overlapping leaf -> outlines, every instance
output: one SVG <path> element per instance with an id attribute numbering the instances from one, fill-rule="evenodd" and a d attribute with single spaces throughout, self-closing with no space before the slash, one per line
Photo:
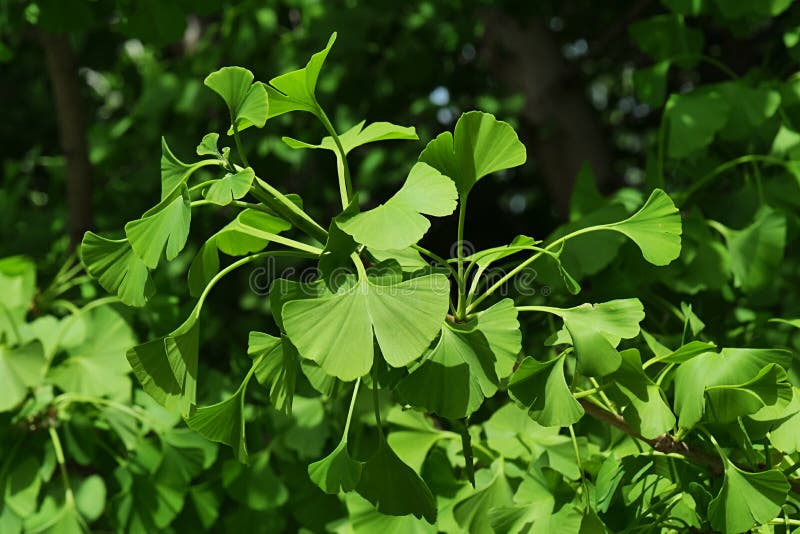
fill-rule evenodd
<path id="1" fill-rule="evenodd" d="M 420 357 L 439 329 L 447 310 L 449 287 L 446 276 L 435 274 L 411 279 L 403 282 L 385 284 L 368 279 L 366 275 L 334 294 L 291 301 L 282 306 L 282 320 L 287 334 L 302 356 L 315 361 L 330 375 L 345 381 L 352 380 L 369 372 L 373 363 L 373 331 L 384 358 L 393 367 L 403 366 Z"/>
<path id="2" fill-rule="evenodd" d="M 568 426 L 578 421 L 584 415 L 584 410 L 572 394 L 565 378 L 564 369 L 565 355 L 560 356 L 547 362 L 540 362 L 530 357 L 525 358 L 515 372 L 508 386 L 509 395 L 523 408 L 527 410 L 529 414 L 535 421 L 544 426 Z"/>
<path id="3" fill-rule="evenodd" d="M 145 262 L 136 255 L 127 239 L 112 240 L 87 231 L 81 245 L 81 259 L 87 270 L 99 283 L 107 291 L 118 296 L 122 302 L 128 305 L 140 307 L 145 305 L 155 292 L 155 287 Z"/>
<path id="4" fill-rule="evenodd" d="M 264 126 L 268 116 L 268 101 L 267 92 L 263 84 L 259 82 L 253 83 L 254 77 L 251 71 L 245 68 L 232 66 L 234 67 L 224 67 L 208 75 L 203 83 L 223 98 L 229 110 L 232 125 L 237 131 L 241 131 L 252 125 L 260 128 Z"/>
<path id="5" fill-rule="evenodd" d="M 405 127 L 386 122 L 379 122 L 371 123 L 364 128 L 365 121 L 361 121 L 348 130 L 339 135 L 339 139 L 345 154 L 360 146 L 375 142 L 389 140 L 414 140 L 418 138 L 414 127 Z M 325 149 L 339 153 L 333 137 L 326 136 L 316 145 L 297 140 L 290 137 L 283 137 L 282 140 L 290 147 L 296 149 L 304 148 L 313 149 Z"/>
<path id="6" fill-rule="evenodd" d="M 419 161 L 427 163 L 452 179 L 455 183 L 460 197 L 464 199 L 478 180 L 489 174 L 524 164 L 526 160 L 526 150 L 511 126 L 504 122 L 497 120 L 493 115 L 477 111 L 461 114 L 453 133 L 447 132 L 442 133 L 429 143 L 419 157 Z"/>

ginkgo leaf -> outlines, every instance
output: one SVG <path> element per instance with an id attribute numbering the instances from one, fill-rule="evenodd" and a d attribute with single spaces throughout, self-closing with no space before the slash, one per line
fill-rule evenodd
<path id="1" fill-rule="evenodd" d="M 323 491 L 330 494 L 337 494 L 341 491 L 347 492 L 355 489 L 360 481 L 363 464 L 351 458 L 347 450 L 347 439 L 342 439 L 334 451 L 321 460 L 311 463 L 308 467 L 308 473 L 312 481 Z"/>
<path id="2" fill-rule="evenodd" d="M 723 234 L 730 257 L 730 265 L 736 287 L 740 287 L 744 292 L 749 293 L 769 285 L 774 282 L 774 274 L 780 265 L 783 258 L 786 241 L 787 223 L 785 215 L 766 206 L 758 212 L 750 225 L 740 230 L 731 230 L 714 221 L 712 226 Z"/>
<path id="3" fill-rule="evenodd" d="M 5 473 L 3 483 L 0 487 L 3 493 L 4 505 L 8 507 L 18 516 L 24 518 L 33 515 L 37 509 L 37 502 L 42 484 L 42 480 L 39 474 L 40 462 L 32 456 L 28 456 L 21 460 L 17 459 L 13 464 L 9 465 L 9 472 Z"/>
<path id="4" fill-rule="evenodd" d="M 188 180 L 194 172 L 203 167 L 211 165 L 218 166 L 225 164 L 217 157 L 210 159 L 204 159 L 191 164 L 185 163 L 176 157 L 167 144 L 166 139 L 162 137 L 161 176 L 161 201 L 171 198 Z M 203 146 L 205 151 L 211 148 L 207 145 L 211 142 L 216 149 L 216 138 L 209 137 L 216 134 L 209 134 L 204 137 L 200 147 L 198 147 L 198 154 Z"/>
<path id="5" fill-rule="evenodd" d="M 130 222 L 125 225 L 126 236 L 133 250 L 144 262 L 146 266 L 152 269 L 157 267 L 162 254 L 166 248 L 166 257 L 168 261 L 174 259 L 183 248 L 188 237 L 191 214 L 190 200 L 188 188 L 183 184 L 179 193 L 168 198 L 143 214 L 142 218 Z"/>
<path id="6" fill-rule="evenodd" d="M 63 391 L 94 396 L 116 395 L 130 390 L 130 381 L 128 377 L 130 369 L 124 357 L 125 353 L 135 342 L 135 337 L 128 323 L 108 305 L 88 310 L 85 322 L 86 326 L 84 341 L 78 345 L 67 350 L 68 357 L 50 370 L 48 377 Z"/>
<path id="7" fill-rule="evenodd" d="M 221 96 L 226 103 L 230 113 L 231 122 L 239 132 L 252 125 L 263 128 L 268 116 L 268 101 L 267 92 L 263 84 L 259 82 L 253 83 L 254 77 L 250 70 L 240 67 L 224 67 L 208 75 L 204 80 L 204 84 Z"/>
<path id="8" fill-rule="evenodd" d="M 522 407 L 528 410 L 530 417 L 543 426 L 568 426 L 578 421 L 584 415 L 584 410 L 571 393 L 564 374 L 564 367 L 565 355 L 546 362 L 540 362 L 530 357 L 525 358 L 515 372 L 508 386 L 509 395 Z"/>
<path id="9" fill-rule="evenodd" d="M 223 206 L 230 204 L 234 200 L 242 199 L 249 191 L 255 176 L 254 172 L 250 167 L 238 171 L 234 174 L 228 173 L 221 179 L 213 183 L 208 189 L 205 195 L 206 200 L 215 204 Z"/>
<path id="10" fill-rule="evenodd" d="M 349 234 L 359 243 L 381 250 L 406 248 L 420 240 L 430 227 L 430 223 L 424 215 L 442 217 L 451 214 L 455 209 L 458 194 L 451 180 L 432 167 L 424 163 L 417 163 L 412 168 L 402 188 L 385 203 L 371 210 L 351 215 L 343 215 L 337 218 L 337 224 L 344 231 Z"/>
<path id="11" fill-rule="evenodd" d="M 385 360 L 393 367 L 405 366 L 420 356 L 438 332 L 448 307 L 449 283 L 444 275 L 434 274 L 386 285 L 374 281 L 363 275 L 354 283 L 334 294 L 291 301 L 283 305 L 281 314 L 286 333 L 301 355 L 316 362 L 330 375 L 346 382 L 368 373 L 373 363 L 373 331 Z"/>
<path id="12" fill-rule="evenodd" d="M 145 305 L 155 292 L 155 287 L 146 264 L 136 255 L 127 239 L 114 240 L 106 238 L 87 231 L 81 244 L 81 259 L 89 274 L 94 277 L 105 290 L 118 296 L 122 302 L 130 306 L 140 307 Z"/>
<path id="13" fill-rule="evenodd" d="M 781 371 L 791 365 L 791 352 L 775 349 L 757 349 L 725 348 L 720 353 L 708 352 L 699 355 L 679 366 L 675 374 L 675 394 L 674 407 L 681 428 L 690 428 L 703 419 L 706 411 L 709 388 L 713 388 L 711 395 L 715 397 L 713 404 L 723 417 L 729 419 L 754 413 L 766 406 L 786 406 L 791 401 L 792 395 L 791 385 L 787 382 L 785 372 L 779 373 L 775 366 L 780 366 Z M 767 388 L 763 388 L 766 380 Z"/>
<path id="14" fill-rule="evenodd" d="M 248 355 L 258 362 L 255 369 L 255 374 L 258 382 L 269 389 L 269 398 L 275 408 L 287 414 L 291 413 L 297 373 L 299 356 L 297 350 L 288 338 L 284 336 L 277 338 L 261 332 L 250 332 L 248 342 Z"/>
<path id="15" fill-rule="evenodd" d="M 323 50 L 314 54 L 310 59 L 305 67 L 273 78 L 266 87 L 270 102 L 268 117 L 271 118 L 292 111 L 306 111 L 319 116 L 320 112 L 315 93 L 318 76 L 330 50 L 336 39 L 337 34 L 334 32 Z"/>
<path id="16" fill-rule="evenodd" d="M 731 107 L 721 93 L 715 90 L 708 91 L 697 91 L 685 94 L 676 93 L 671 95 L 667 101 L 664 114 L 664 121 L 668 127 L 667 150 L 668 155 L 673 158 L 683 158 L 707 146 L 712 142 L 715 135 L 725 124 Z"/>
<path id="17" fill-rule="evenodd" d="M 629 425 L 647 439 L 653 439 L 672 430 L 676 421 L 675 416 L 666 402 L 660 387 L 649 378 L 643 370 L 639 351 L 635 349 L 630 349 L 621 352 L 622 364 L 616 372 L 609 376 L 609 380 L 614 384 L 626 399 L 626 405 L 623 410 L 623 416 Z"/>
<path id="18" fill-rule="evenodd" d="M 22 346 L 13 348 L 0 345 L 0 412 L 10 411 L 26 398 L 29 389 L 39 385 L 47 369 L 47 363 L 41 343 L 37 341 Z"/>
<path id="19" fill-rule="evenodd" d="M 621 365 L 621 358 L 615 347 L 619 344 L 621 339 L 629 339 L 638 335 L 640 330 L 639 324 L 645 317 L 641 302 L 637 299 L 620 299 L 597 304 L 583 304 L 574 308 L 564 309 L 548 307 L 521 307 L 520 310 L 530 310 L 543 311 L 560 316 L 564 321 L 565 328 L 573 344 L 578 362 L 578 372 L 588 376 L 603 376 L 613 372 Z"/>
<path id="20" fill-rule="evenodd" d="M 187 426 L 210 440 L 228 445 L 232 448 L 235 457 L 241 462 L 246 464 L 248 460 L 244 413 L 244 397 L 252 372 L 250 372 L 232 395 L 220 402 L 212 405 L 198 408 L 192 415 L 185 419 Z"/>
<path id="21" fill-rule="evenodd" d="M 195 312 L 177 329 L 166 336 L 131 348 L 126 355 L 135 375 L 145 391 L 160 404 L 170 410 L 180 411 L 183 416 L 187 417 L 193 412 L 196 401 L 196 389 L 199 343 L 199 324 L 196 313 Z"/>
<path id="22" fill-rule="evenodd" d="M 492 463 L 491 469 L 481 470 L 476 474 L 476 487 L 472 494 L 455 504 L 453 511 L 454 518 L 460 527 L 466 532 L 492 532 L 489 514 L 492 509 L 509 505 L 512 501 L 512 491 L 504 472 L 503 460 L 499 459 Z"/>
<path id="23" fill-rule="evenodd" d="M 773 470 L 751 473 L 740 470 L 728 459 L 724 458 L 725 476 L 721 490 L 710 503 L 708 509 L 708 517 L 714 530 L 728 534 L 744 532 L 757 525 L 763 524 L 778 516 L 785 501 L 790 487 L 784 475 L 778 470 Z"/>
<path id="24" fill-rule="evenodd" d="M 398 383 L 397 392 L 408 403 L 450 419 L 462 418 L 474 412 L 482 403 L 484 399 L 495 395 L 500 380 L 512 374 L 521 347 L 521 334 L 516 310 L 511 299 L 504 299 L 478 314 L 468 324 L 453 324 L 447 321 L 442 325 L 440 339 L 419 365 L 411 370 L 410 374 Z"/>
<path id="25" fill-rule="evenodd" d="M 400 460 L 382 436 L 380 436 L 376 452 L 363 464 L 361 476 L 356 488 L 357 492 L 372 504 L 380 513 L 399 516 L 412 514 L 431 523 L 436 522 L 437 512 L 436 501 L 426 483 L 407 465 Z"/>
<path id="26" fill-rule="evenodd" d="M 348 130 L 338 136 L 345 154 L 362 145 L 385 140 L 417 140 L 418 138 L 414 127 L 403 127 L 387 122 L 376 122 L 364 127 L 365 121 L 361 121 Z M 333 137 L 326 136 L 316 145 L 297 140 L 290 137 L 283 137 L 282 140 L 290 147 L 294 149 L 308 148 L 313 149 L 324 149 L 339 152 Z"/>
<path id="27" fill-rule="evenodd" d="M 652 264 L 662 266 L 668 264 L 680 255 L 682 227 L 680 213 L 670 198 L 663 190 L 655 189 L 642 207 L 635 213 L 625 220 L 604 226 L 607 228 L 624 234 L 638 245 L 645 259 Z"/>
<path id="28" fill-rule="evenodd" d="M 219 156 L 220 154 L 218 146 L 219 134 L 217 133 L 208 133 L 202 138 L 201 143 L 197 146 L 196 151 L 198 156 L 208 155 L 215 156 Z"/>
<path id="29" fill-rule="evenodd" d="M 489 174 L 524 164 L 526 160 L 526 148 L 519 140 L 516 133 L 510 125 L 496 119 L 493 115 L 477 111 L 471 111 L 461 115 L 457 122 L 453 133 L 445 132 L 430 141 L 419 157 L 419 161 L 427 163 L 452 179 L 455 183 L 460 197 L 465 198 L 478 180 Z"/>

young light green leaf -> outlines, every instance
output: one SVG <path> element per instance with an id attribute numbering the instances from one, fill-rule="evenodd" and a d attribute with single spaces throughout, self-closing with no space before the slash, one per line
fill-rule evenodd
<path id="1" fill-rule="evenodd" d="M 188 417 L 193 411 L 196 403 L 196 386 L 199 344 L 199 323 L 194 312 L 178 329 L 166 336 L 131 348 L 126 355 L 135 375 L 146 392 L 161 405 L 171 410 L 179 410 L 184 417 Z"/>
<path id="2" fill-rule="evenodd" d="M 305 67 L 273 78 L 266 87 L 270 102 L 268 119 L 292 111 L 305 111 L 319 116 L 320 112 L 315 93 L 318 77 L 329 52 L 338 35 L 334 32 L 323 50 L 314 54 Z"/>
<path id="3" fill-rule="evenodd" d="M 751 349 L 725 348 L 720 353 L 706 352 L 680 365 L 675 375 L 675 396 L 674 405 L 680 428 L 690 428 L 703 419 L 707 409 L 713 408 L 725 421 L 752 414 L 766 407 L 785 407 L 792 400 L 792 387 L 786 380 L 785 370 L 791 363 L 791 356 L 789 352 L 776 349 Z"/>
<path id="4" fill-rule="evenodd" d="M 431 523 L 436 522 L 437 512 L 436 501 L 426 483 L 407 465 L 400 460 L 382 436 L 381 436 L 375 453 L 364 464 L 356 490 L 359 494 L 373 504 L 378 511 L 384 514 L 399 516 L 412 514 Z"/>
<path id="5" fill-rule="evenodd" d="M 291 414 L 297 373 L 299 356 L 297 350 L 288 338 L 284 336 L 278 338 L 256 331 L 249 333 L 248 348 L 248 355 L 257 362 L 255 372 L 258 382 L 269 389 L 270 400 L 275 408 L 287 414 Z"/>
<path id="6" fill-rule="evenodd" d="M 174 259 L 183 248 L 188 237 L 191 214 L 190 200 L 188 189 L 185 184 L 180 187 L 180 192 L 164 200 L 156 206 L 143 214 L 142 218 L 130 222 L 125 225 L 126 236 L 134 252 L 142 259 L 146 266 L 152 269 L 157 267 L 162 253 L 166 248 L 166 257 L 168 261 Z"/>
<path id="7" fill-rule="evenodd" d="M 465 198 L 478 180 L 489 174 L 524 164 L 526 160 L 526 150 L 509 124 L 497 120 L 493 115 L 477 111 L 471 111 L 461 115 L 456 124 L 454 133 L 444 132 L 430 142 L 419 156 L 419 161 L 427 163 L 452 179 L 455 183 L 460 197 Z"/>
<path id="8" fill-rule="evenodd" d="M 250 167 L 240 170 L 233 174 L 228 173 L 221 179 L 215 182 L 210 186 L 205 195 L 206 200 L 215 204 L 222 206 L 230 204 L 234 200 L 242 199 L 249 191 L 255 176 L 253 171 Z"/>
<path id="9" fill-rule="evenodd" d="M 642 207 L 626 220 L 605 226 L 609 229 L 622 233 L 635 242 L 648 262 L 660 266 L 667 265 L 680 255 L 682 227 L 680 213 L 670 198 L 663 190 L 655 189 Z"/>
<path id="10" fill-rule="evenodd" d="M 447 311 L 449 290 L 449 283 L 444 275 L 434 274 L 396 283 L 382 284 L 363 276 L 348 288 L 326 296 L 290 301 L 283 305 L 282 316 L 285 331 L 302 356 L 315 361 L 330 375 L 345 381 L 352 380 L 369 372 L 373 362 L 373 331 L 385 360 L 393 367 L 401 367 L 418 358 L 436 335 Z"/>
<path id="11" fill-rule="evenodd" d="M 253 83 L 254 77 L 250 70 L 240 67 L 224 67 L 206 76 L 204 81 L 205 85 L 221 96 L 226 103 L 230 113 L 232 129 L 234 125 L 237 131 L 241 131 L 253 125 L 259 128 L 263 127 L 268 117 L 268 101 L 267 92 L 263 84 L 259 82 Z"/>
<path id="12" fill-rule="evenodd" d="M 221 155 L 218 146 L 219 133 L 208 133 L 202 138 L 201 143 L 197 146 L 196 151 L 198 156 L 210 155 L 219 157 Z"/>
<path id="13" fill-rule="evenodd" d="M 0 413 L 8 411 L 14 408 L 26 398 L 29 389 L 39 385 L 47 369 L 47 359 L 45 358 L 42 345 L 37 341 L 18 347 L 10 348 L 0 344 Z"/>
<path id="14" fill-rule="evenodd" d="M 475 327 L 484 335 L 494 356 L 495 361 L 494 365 L 498 378 L 503 379 L 511 375 L 517 362 L 522 346 L 522 335 L 517 317 L 518 313 L 513 300 L 509 298 L 505 298 L 475 315 L 476 321 Z"/>
<path id="15" fill-rule="evenodd" d="M 508 390 L 510 397 L 523 408 L 527 410 L 531 418 L 543 426 L 554 426 L 563 427 L 576 423 L 584 415 L 584 410 L 572 394 L 566 381 L 564 373 L 564 367 L 565 355 L 560 356 L 547 362 L 540 362 L 530 357 L 526 357 L 515 372 L 508 385 Z"/>
<path id="16" fill-rule="evenodd" d="M 385 203 L 371 210 L 351 215 L 344 214 L 336 219 L 338 226 L 353 237 L 357 242 L 380 250 L 393 249 L 403 249 L 412 245 L 420 240 L 430 227 L 430 222 L 423 215 L 442 217 L 449 215 L 455 210 L 458 194 L 451 180 L 429 165 L 417 162 L 412 168 L 403 186 Z"/>
<path id="17" fill-rule="evenodd" d="M 114 240 L 106 238 L 87 231 L 81 244 L 81 259 L 89 274 L 94 277 L 105 290 L 118 296 L 122 302 L 130 306 L 140 307 L 145 305 L 155 292 L 155 287 L 146 264 L 136 255 L 127 239 Z"/>
<path id="18" fill-rule="evenodd" d="M 67 349 L 68 357 L 56 366 L 51 368 L 48 376 L 62 391 L 99 397 L 119 395 L 120 392 L 129 391 L 131 383 L 128 377 L 130 369 L 124 357 L 125 353 L 136 341 L 132 330 L 126 321 L 110 307 L 102 306 L 85 312 L 86 331 L 84 341 L 78 345 Z"/>
<path id="19" fill-rule="evenodd" d="M 476 475 L 476 487 L 473 493 L 456 504 L 453 509 L 453 514 L 458 525 L 466 532 L 493 532 L 490 522 L 490 510 L 510 505 L 512 501 L 512 491 L 504 472 L 503 460 L 499 459 L 494 461 L 490 469 L 481 470 Z"/>
<path id="20" fill-rule="evenodd" d="M 337 494 L 341 491 L 348 492 L 356 489 L 361 477 L 363 464 L 351 458 L 347 450 L 347 442 L 344 438 L 334 450 L 334 451 L 324 458 L 308 465 L 308 473 L 312 481 L 323 491 L 330 494 Z"/>
<path id="21" fill-rule="evenodd" d="M 387 122 L 376 122 L 364 127 L 365 121 L 362 121 L 338 136 L 346 155 L 356 148 L 370 143 L 387 140 L 417 140 L 418 138 L 414 127 L 403 127 Z M 282 137 L 283 142 L 293 149 L 307 148 L 312 149 L 324 149 L 339 152 L 333 137 L 325 136 L 318 145 L 311 144 L 288 137 Z"/>
<path id="22" fill-rule="evenodd" d="M 728 534 L 744 532 L 755 526 L 763 524 L 777 517 L 785 501 L 790 487 L 784 475 L 778 469 L 754 473 L 749 473 L 741 470 L 725 457 L 725 476 L 722 488 L 715 498 L 710 503 L 708 509 L 708 517 L 714 530 Z"/>
<path id="23" fill-rule="evenodd" d="M 521 307 L 520 310 L 532 310 L 543 311 L 560 316 L 575 348 L 575 352 L 578 362 L 578 372 L 588 376 L 603 376 L 613 372 L 621 365 L 621 357 L 615 348 L 622 339 L 629 339 L 639 335 L 639 324 L 645 317 L 641 302 L 637 299 L 620 299 L 597 304 L 583 304 L 573 308 L 565 309 L 546 307 Z"/>

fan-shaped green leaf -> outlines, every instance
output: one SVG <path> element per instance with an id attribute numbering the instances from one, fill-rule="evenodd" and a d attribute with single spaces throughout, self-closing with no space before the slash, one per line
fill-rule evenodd
<path id="1" fill-rule="evenodd" d="M 362 121 L 338 136 L 345 154 L 362 145 L 385 140 L 417 140 L 418 138 L 414 127 L 403 127 L 387 122 L 376 122 L 364 127 L 365 121 Z M 325 136 L 318 145 L 311 144 L 288 137 L 283 137 L 282 140 L 290 147 L 294 149 L 306 148 L 313 149 L 325 149 L 337 152 L 338 148 L 332 136 Z"/>
<path id="2" fill-rule="evenodd" d="M 221 96 L 226 103 L 230 113 L 231 122 L 239 132 L 252 125 L 263 128 L 268 116 L 268 101 L 267 92 L 263 84 L 259 82 L 253 83 L 254 76 L 248 69 L 232 66 L 234 67 L 224 67 L 208 75 L 204 81 L 205 85 Z"/>
<path id="3" fill-rule="evenodd" d="M 125 225 L 126 236 L 133 250 L 144 262 L 146 266 L 152 269 L 158 265 L 162 253 L 166 248 L 166 257 L 168 261 L 174 259 L 183 248 L 188 237 L 191 214 L 190 199 L 187 186 L 182 185 L 179 194 L 169 197 L 145 213 L 140 219 L 130 222 Z"/>
<path id="4" fill-rule="evenodd" d="M 754 473 L 750 473 L 740 470 L 725 457 L 725 476 L 722 488 L 715 498 L 710 503 L 708 509 L 708 517 L 714 529 L 727 534 L 745 532 L 753 527 L 767 522 L 775 518 L 780 512 L 790 488 L 785 476 L 778 469 Z"/>
<path id="5" fill-rule="evenodd" d="M 287 302 L 282 309 L 282 319 L 287 334 L 302 356 L 315 361 L 329 374 L 345 381 L 352 380 L 369 372 L 373 362 L 373 331 L 385 360 L 393 367 L 401 367 L 418 358 L 436 335 L 447 311 L 449 290 L 449 283 L 444 275 L 435 274 L 411 279 L 403 282 L 384 284 L 362 277 L 348 288 L 342 289 L 335 294 Z"/>
<path id="6" fill-rule="evenodd" d="M 493 115 L 477 111 L 471 111 L 461 115 L 455 126 L 454 133 L 444 132 L 429 143 L 419 157 L 419 161 L 427 163 L 452 179 L 455 183 L 461 198 L 465 198 L 478 180 L 489 174 L 524 164 L 526 160 L 526 150 L 509 124 L 497 120 Z"/>
<path id="7" fill-rule="evenodd" d="M 665 107 L 664 120 L 668 128 L 667 153 L 671 158 L 683 158 L 705 147 L 711 143 L 715 135 L 726 123 L 730 107 L 728 103 L 718 91 L 707 91 L 684 94 L 672 94 L 669 98 Z"/>
<path id="8" fill-rule="evenodd" d="M 334 32 L 323 50 L 314 54 L 305 67 L 273 78 L 266 87 L 270 102 L 268 118 L 274 117 L 292 111 L 304 111 L 320 115 L 315 93 L 318 76 L 330 50 L 338 35 Z"/>
<path id="9" fill-rule="evenodd" d="M 360 479 L 363 464 L 351 458 L 347 450 L 347 440 L 343 439 L 334 450 L 334 451 L 324 458 L 307 466 L 310 479 L 321 489 L 328 494 L 337 494 L 341 491 L 347 492 L 356 489 Z"/>
<path id="10" fill-rule="evenodd" d="M 255 372 L 258 382 L 270 390 L 270 399 L 275 409 L 291 414 L 299 357 L 297 350 L 288 338 L 284 336 L 278 338 L 259 332 L 250 332 L 248 343 L 248 355 L 257 361 Z"/>
<path id="11" fill-rule="evenodd" d="M 489 513 L 493 509 L 510 505 L 512 501 L 512 491 L 504 472 L 503 460 L 499 459 L 493 463 L 490 470 L 486 469 L 476 473 L 476 487 L 473 493 L 456 504 L 453 509 L 453 514 L 459 526 L 466 532 L 493 532 L 491 527 Z"/>
<path id="12" fill-rule="evenodd" d="M 568 426 L 578 421 L 584 415 L 584 410 L 571 393 L 564 374 L 564 367 L 565 355 L 546 362 L 540 362 L 530 357 L 526 357 L 515 372 L 508 385 L 509 395 L 522 407 L 528 410 L 530 417 L 543 426 Z"/>
<path id="13" fill-rule="evenodd" d="M 458 194 L 451 180 L 432 167 L 424 163 L 417 163 L 412 168 L 404 184 L 399 191 L 385 203 L 371 210 L 357 214 L 340 216 L 337 220 L 338 226 L 360 243 L 380 250 L 393 249 L 403 249 L 412 245 L 419 241 L 430 227 L 430 222 L 422 215 L 428 215 L 441 217 L 451 214 L 455 209 Z"/>
<path id="14" fill-rule="evenodd" d="M 638 245 L 645 259 L 652 264 L 661 266 L 668 264 L 680 255 L 682 226 L 679 212 L 670 198 L 663 190 L 655 189 L 641 209 L 627 219 L 607 226 L 607 228 L 624 234 Z"/>
<path id="15" fill-rule="evenodd" d="M 29 389 L 39 385 L 47 369 L 47 363 L 41 343 L 36 341 L 19 347 L 10 348 L 0 344 L 0 412 L 10 411 L 26 398 Z"/>
<path id="16" fill-rule="evenodd" d="M 215 182 L 211 185 L 206 193 L 205 197 L 208 201 L 221 206 L 228 205 L 234 200 L 240 199 L 248 193 L 255 177 L 253 170 L 249 167 L 232 174 L 228 173 L 221 179 Z"/>
<path id="17" fill-rule="evenodd" d="M 437 512 L 436 501 L 427 485 L 411 468 L 400 460 L 381 435 L 376 452 L 364 464 L 356 490 L 359 494 L 373 504 L 378 511 L 385 514 L 399 516 L 411 514 L 419 518 L 423 518 L 432 523 L 436 522 Z"/>
<path id="18" fill-rule="evenodd" d="M 126 355 L 135 375 L 146 392 L 161 405 L 172 410 L 179 410 L 186 418 L 193 412 L 196 400 L 196 385 L 199 343 L 199 324 L 195 312 L 177 329 L 167 336 L 131 348 Z"/>
<path id="19" fill-rule="evenodd" d="M 99 284 L 110 293 L 115 294 L 127 305 L 140 307 L 145 305 L 155 292 L 155 288 L 146 264 L 136 255 L 127 239 L 114 240 L 106 238 L 87 231 L 81 245 L 81 259 L 89 274 L 98 280 Z"/>

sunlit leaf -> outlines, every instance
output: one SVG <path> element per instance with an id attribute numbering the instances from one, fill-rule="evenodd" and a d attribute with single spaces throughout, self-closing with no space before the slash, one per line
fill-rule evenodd
<path id="1" fill-rule="evenodd" d="M 460 198 L 465 198 L 478 180 L 489 174 L 524 164 L 526 160 L 526 150 L 511 126 L 504 122 L 497 120 L 493 115 L 477 111 L 471 111 L 461 115 L 455 126 L 454 133 L 444 132 L 429 143 L 419 157 L 419 161 L 427 163 L 455 182 Z"/>
<path id="2" fill-rule="evenodd" d="M 188 237 L 191 214 L 190 199 L 187 186 L 183 185 L 179 194 L 173 195 L 143 214 L 142 218 L 130 222 L 125 225 L 126 236 L 133 250 L 144 262 L 146 266 L 152 269 L 157 267 L 163 251 L 166 249 L 166 257 L 168 261 L 174 259 L 183 248 Z"/>
<path id="3" fill-rule="evenodd" d="M 253 170 L 249 167 L 232 174 L 228 173 L 221 179 L 213 183 L 208 189 L 205 195 L 206 200 L 215 204 L 223 206 L 230 204 L 234 200 L 238 200 L 245 196 L 249 191 L 255 176 Z"/>
<path id="4" fill-rule="evenodd" d="M 269 98 L 269 118 L 274 117 L 292 111 L 304 111 L 319 115 L 320 113 L 315 94 L 318 77 L 327 56 L 336 39 L 337 34 L 334 32 L 323 50 L 314 54 L 305 67 L 273 78 L 266 87 Z"/>
<path id="5" fill-rule="evenodd" d="M 443 275 L 434 274 L 386 285 L 363 277 L 347 288 L 326 296 L 290 301 L 282 306 L 282 320 L 287 334 L 302 356 L 315 361 L 329 374 L 345 381 L 352 380 L 369 372 L 373 362 L 373 331 L 385 360 L 393 367 L 401 367 L 420 357 L 438 331 L 446 313 L 448 304 L 449 284 Z"/>
<path id="6" fill-rule="evenodd" d="M 346 155 L 356 148 L 370 143 L 387 140 L 414 140 L 418 138 L 414 127 L 403 127 L 387 122 L 375 122 L 364 127 L 365 121 L 361 121 L 343 133 L 339 134 L 339 140 Z M 318 145 L 311 144 L 288 137 L 283 137 L 282 140 L 290 147 L 296 149 L 302 148 L 325 149 L 336 152 L 338 149 L 332 137 L 326 135 Z"/>
<path id="7" fill-rule="evenodd" d="M 679 256 L 681 248 L 681 235 L 682 231 L 681 218 L 679 212 L 670 198 L 664 191 L 656 188 L 641 208 L 626 220 L 606 226 L 607 228 L 624 234 L 638 245 L 645 259 L 652 264 L 661 266 L 666 265 Z"/>
<path id="8" fill-rule="evenodd" d="M 206 76 L 204 84 L 222 97 L 229 110 L 232 124 L 236 126 L 237 130 L 241 131 L 252 125 L 260 128 L 264 126 L 268 116 L 268 101 L 267 92 L 263 84 L 259 82 L 253 83 L 254 76 L 250 70 L 240 67 L 224 67 Z"/>
<path id="9" fill-rule="evenodd" d="M 737 533 L 744 532 L 757 525 L 765 523 L 779 515 L 790 487 L 784 475 L 778 469 L 754 473 L 743 472 L 725 457 L 725 476 L 722 488 L 708 506 L 708 517 L 715 530 L 725 533 Z"/>
<path id="10" fill-rule="evenodd" d="M 353 237 L 359 243 L 381 250 L 406 248 L 420 240 L 430 227 L 430 223 L 424 215 L 441 217 L 451 214 L 456 208 L 457 193 L 452 181 L 432 167 L 424 163 L 417 163 L 412 168 L 402 188 L 386 202 L 371 210 L 348 216 L 340 216 L 337 220 L 338 226 Z"/>
<path id="11" fill-rule="evenodd" d="M 530 357 L 525 358 L 515 372 L 508 385 L 509 396 L 527 411 L 535 421 L 544 426 L 568 426 L 578 421 L 584 415 L 584 410 L 572 394 L 565 378 L 564 369 L 565 355 L 546 362 L 540 362 Z"/>
<path id="12" fill-rule="evenodd" d="M 725 125 L 730 108 L 729 104 L 718 91 L 705 91 L 683 94 L 672 94 L 666 104 L 664 120 L 668 126 L 667 153 L 671 158 L 684 158 L 707 146 L 712 142 L 715 135 Z"/>

